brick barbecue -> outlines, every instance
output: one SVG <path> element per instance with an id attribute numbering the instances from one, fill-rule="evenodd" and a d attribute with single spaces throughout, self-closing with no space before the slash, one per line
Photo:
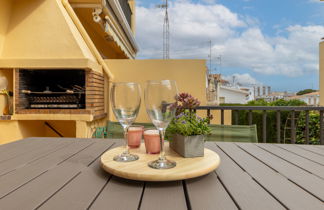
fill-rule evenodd
<path id="1" fill-rule="evenodd" d="M 104 78 L 101 74 L 91 70 L 75 69 L 58 69 L 17 69 L 15 72 L 16 83 L 15 90 L 15 113 L 20 114 L 91 114 L 95 117 L 99 117 L 105 114 L 104 101 Z"/>

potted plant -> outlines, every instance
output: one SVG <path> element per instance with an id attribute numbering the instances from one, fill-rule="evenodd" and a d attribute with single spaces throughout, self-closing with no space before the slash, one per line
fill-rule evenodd
<path id="1" fill-rule="evenodd" d="M 12 96 L 12 92 L 11 92 L 6 89 L 2 89 L 1 91 L 0 89 L 0 94 L 3 94 L 5 97 L 5 101 L 4 105 L 5 105 L 3 110 L 0 110 L 0 115 L 12 115 L 13 111 L 11 96 Z"/>
<path id="2" fill-rule="evenodd" d="M 197 157 L 204 156 L 204 136 L 210 133 L 210 129 L 208 123 L 210 119 L 206 118 L 201 118 L 192 110 L 201 105 L 197 98 L 194 97 L 187 93 L 182 93 L 177 96 L 178 105 L 177 106 L 176 117 L 172 121 L 168 127 L 167 132 L 167 137 L 169 137 L 170 143 L 170 147 L 179 154 L 184 157 Z"/>

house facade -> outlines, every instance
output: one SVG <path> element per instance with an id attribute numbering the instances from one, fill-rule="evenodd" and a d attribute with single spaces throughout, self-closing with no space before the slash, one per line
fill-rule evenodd
<path id="1" fill-rule="evenodd" d="M 0 94 L 0 108 L 8 105 L 12 108 L 12 112 L 4 116 L 4 112 L 0 110 L 0 144 L 32 136 L 51 137 L 67 137 L 90 138 L 97 126 L 105 126 L 108 120 L 115 120 L 111 112 L 109 102 L 109 87 L 112 82 L 127 81 L 139 82 L 143 86 L 145 80 L 154 79 L 172 79 L 177 81 L 180 91 L 191 93 L 205 103 L 206 64 L 204 60 L 152 60 L 142 61 L 134 60 L 138 51 L 138 47 L 135 40 L 135 0 L 49 0 L 0 0 L 0 78 L 6 78 L 6 89 L 12 93 L 9 104 L 4 94 Z M 138 121 L 148 121 L 143 103 Z"/>
<path id="2" fill-rule="evenodd" d="M 219 98 L 220 102 L 220 103 L 233 104 L 245 104 L 248 102 L 249 98 L 249 91 L 239 89 L 239 88 L 230 87 L 224 86 L 220 86 Z"/>
<path id="3" fill-rule="evenodd" d="M 293 96 L 288 98 L 289 99 L 297 99 L 302 101 L 306 103 L 307 105 L 312 106 L 316 106 L 320 105 L 320 93 L 321 92 L 317 91 L 315 92 L 314 92 L 306 94 Z"/>

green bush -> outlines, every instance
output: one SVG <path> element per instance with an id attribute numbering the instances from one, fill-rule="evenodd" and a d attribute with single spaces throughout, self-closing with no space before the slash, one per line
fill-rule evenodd
<path id="1" fill-rule="evenodd" d="M 277 130 L 276 111 L 267 111 L 267 123 L 266 127 L 267 133 L 266 132 L 267 138 L 267 143 L 273 143 L 277 142 Z M 285 100 L 281 99 L 274 102 L 269 103 L 262 99 L 261 100 L 251 101 L 248 103 L 245 106 L 304 106 L 307 104 L 304 102 L 296 99 L 292 100 Z M 281 135 L 281 141 L 285 143 L 290 143 L 290 130 L 285 131 L 285 125 L 288 118 L 291 112 L 289 111 L 280 111 L 281 119 L 280 133 Z M 263 131 L 262 125 L 263 111 L 259 110 L 254 110 L 256 111 L 252 111 L 252 123 L 257 125 L 258 138 L 262 143 L 262 129 Z M 303 115 L 306 115 L 302 112 L 295 112 L 295 117 L 299 119 L 296 121 L 297 128 L 296 132 L 297 136 L 297 142 L 301 144 L 304 133 L 304 129 L 305 125 L 301 120 Z M 239 116 L 238 125 L 248 125 L 248 111 L 244 110 L 238 111 Z M 318 133 L 320 132 L 315 129 L 318 125 L 314 126 L 310 132 L 310 138 L 312 143 L 318 141 Z M 316 117 L 313 116 L 309 118 L 315 119 L 313 123 L 316 123 Z M 232 115 L 232 122 L 234 122 L 234 115 Z M 286 127 L 290 127 L 290 119 L 289 123 Z M 312 127 L 311 122 L 309 127 Z M 244 105 L 240 105 L 240 106 L 244 106 Z M 289 139 L 289 141 L 286 140 Z"/>
<path id="2" fill-rule="evenodd" d="M 269 103 L 263 99 L 258 99 L 260 100 L 254 100 L 247 103 L 246 106 L 269 106 Z"/>
<path id="3" fill-rule="evenodd" d="M 312 144 L 320 144 L 320 140 L 319 142 L 320 136 L 320 117 L 319 112 L 315 111 L 310 111 L 309 114 L 309 143 Z M 305 112 L 302 112 L 297 122 L 297 128 L 296 133 L 297 137 L 296 142 L 300 144 L 304 144 L 306 143 L 305 134 L 306 126 L 306 122 L 305 120 L 306 116 Z"/>
<path id="4" fill-rule="evenodd" d="M 271 106 L 305 106 L 308 104 L 303 101 L 296 99 L 288 100 L 280 99 L 278 100 L 277 100 L 268 104 Z"/>

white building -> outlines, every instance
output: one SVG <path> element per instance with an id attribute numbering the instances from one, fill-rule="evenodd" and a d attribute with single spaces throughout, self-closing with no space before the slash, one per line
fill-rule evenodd
<path id="1" fill-rule="evenodd" d="M 210 105 L 218 105 L 224 103 L 234 103 L 245 104 L 250 101 L 254 100 L 258 97 L 255 96 L 264 97 L 271 92 L 271 88 L 268 86 L 243 86 L 238 83 L 231 83 L 227 80 L 223 80 L 220 74 L 210 74 L 207 78 L 207 90 L 206 88 L 207 104 Z"/>
<path id="2" fill-rule="evenodd" d="M 253 85 L 254 91 L 254 96 L 257 98 L 262 98 L 263 96 L 267 96 L 271 94 L 271 87 L 269 86 L 259 85 L 255 85 L 254 87 Z"/>
<path id="3" fill-rule="evenodd" d="M 294 96 L 287 99 L 298 99 L 305 102 L 306 103 L 308 104 L 306 105 L 313 106 L 318 106 L 319 104 L 319 91 L 315 92 L 314 92 L 302 95 L 296 96 Z"/>
<path id="4" fill-rule="evenodd" d="M 251 87 L 246 86 L 244 87 L 240 87 L 240 90 L 248 92 L 247 101 L 247 102 L 255 100 L 254 89 L 254 87 L 250 86 Z"/>
<path id="5" fill-rule="evenodd" d="M 220 103 L 233 103 L 246 104 L 249 98 L 249 92 L 247 91 L 242 90 L 238 88 L 229 87 L 225 86 L 220 86 L 219 91 L 219 97 Z"/>

